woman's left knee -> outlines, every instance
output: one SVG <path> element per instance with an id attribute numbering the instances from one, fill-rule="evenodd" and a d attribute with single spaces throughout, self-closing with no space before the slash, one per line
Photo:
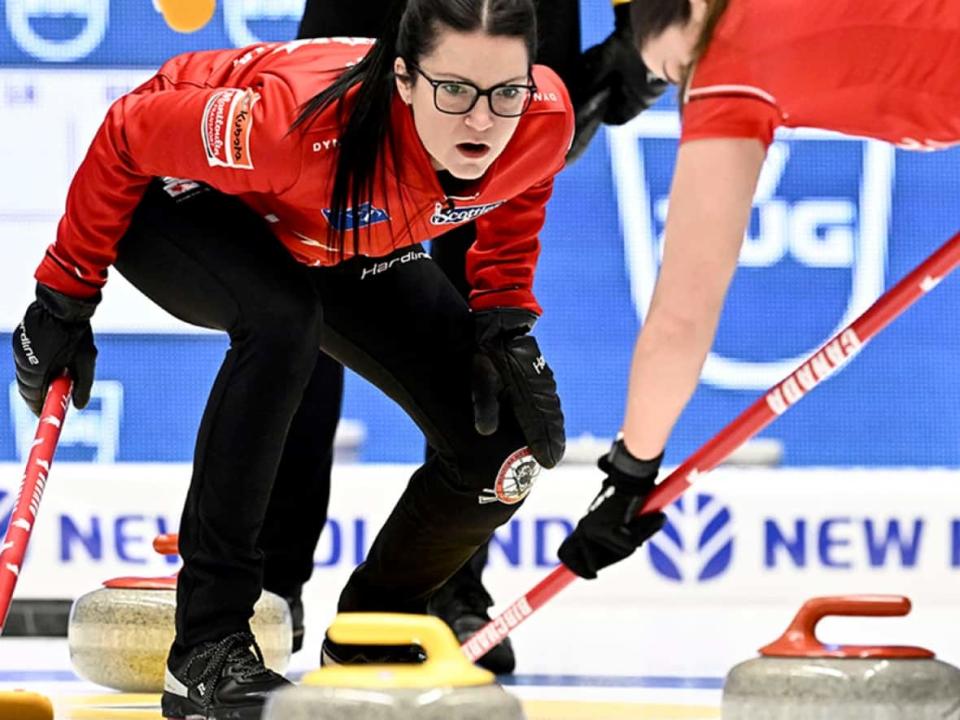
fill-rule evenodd
<path id="1" fill-rule="evenodd" d="M 476 503 L 482 507 L 496 503 L 508 506 L 515 506 L 522 502 L 532 490 L 539 477 L 542 468 L 533 456 L 520 432 L 512 433 L 503 433 L 498 442 L 490 443 L 491 438 L 481 438 L 469 452 L 459 454 L 450 463 L 452 471 L 456 476 L 454 481 L 461 491 L 466 491 L 476 495 Z"/>

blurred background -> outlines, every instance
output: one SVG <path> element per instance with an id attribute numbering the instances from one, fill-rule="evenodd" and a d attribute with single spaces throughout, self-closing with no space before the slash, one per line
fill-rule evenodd
<path id="1" fill-rule="evenodd" d="M 637 634 L 653 630 L 635 609 L 645 601 L 689 602 L 695 608 L 766 603 L 785 608 L 755 642 L 771 640 L 796 605 L 811 592 L 906 591 L 938 613 L 960 598 L 960 473 L 960 278 L 951 278 L 878 337 L 853 363 L 771 426 L 748 460 L 761 468 L 721 470 L 670 511 L 673 530 L 609 575 L 602 597 L 625 610 Z M 667 462 L 677 464 L 960 228 L 960 150 L 917 154 L 854 139 L 801 131 L 778 136 L 765 167 L 738 273 L 704 377 L 668 448 Z M 590 466 L 619 428 L 632 345 L 653 289 L 679 124 L 675 98 L 671 95 L 627 126 L 602 130 L 583 158 L 560 175 L 549 209 L 536 290 L 545 311 L 537 336 L 558 378 L 571 440 L 570 463 L 542 479 L 527 508 L 497 536 L 491 579 L 498 601 L 509 601 L 555 563 L 555 548 L 592 496 L 600 475 Z M 92 403 L 67 421 L 21 590 L 22 597 L 70 599 L 113 574 L 169 572 L 169 563 L 152 557 L 148 542 L 157 531 L 176 528 L 200 412 L 226 346 L 225 337 L 193 329 L 164 314 L 113 274 L 93 324 L 100 353 Z M 33 296 L 33 271 L 54 235 L 70 180 L 110 102 L 151 75 L 165 59 L 180 52 L 294 38 L 304 0 L 220 0 L 213 21 L 192 35 L 174 33 L 147 0 L 0 0 L 0 330 L 11 332 Z M 315 607 L 326 609 L 424 450 L 413 423 L 374 387 L 348 376 L 331 524 L 318 552 Z M 17 396 L 10 353 L 0 356 L 0 530 L 8 514 L 36 423 Z M 583 0 L 584 45 L 600 41 L 613 27 L 609 2 Z M 718 665 L 756 645 L 752 637 L 725 644 Z M 598 606 L 598 589 L 577 586 L 569 600 Z M 960 640 L 929 628 L 932 645 L 960 646 Z"/>

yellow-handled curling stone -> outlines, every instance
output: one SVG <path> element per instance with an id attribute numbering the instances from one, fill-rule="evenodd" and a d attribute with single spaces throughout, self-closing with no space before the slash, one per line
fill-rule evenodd
<path id="1" fill-rule="evenodd" d="M 270 696 L 262 720 L 524 720 L 524 714 L 520 702 L 496 684 L 492 674 L 473 665 L 464 655 L 455 636 L 445 623 L 435 617 L 405 614 L 345 613 L 337 616 L 327 633 L 334 642 L 355 645 L 419 645 L 427 656 L 423 664 L 385 665 L 360 665 L 324 667 L 305 676 L 301 686 L 284 689 Z"/>

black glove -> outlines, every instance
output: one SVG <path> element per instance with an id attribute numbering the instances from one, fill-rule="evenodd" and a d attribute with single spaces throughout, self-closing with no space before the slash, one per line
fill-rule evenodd
<path id="1" fill-rule="evenodd" d="M 19 392 L 35 415 L 40 416 L 49 383 L 64 370 L 68 370 L 74 382 L 72 397 L 74 406 L 81 410 L 89 402 L 97 352 L 94 344 L 90 319 L 100 299 L 100 293 L 89 299 L 77 299 L 62 294 L 39 283 L 36 289 L 37 300 L 28 307 L 22 322 L 13 333 L 13 349 Z"/>
<path id="2" fill-rule="evenodd" d="M 562 458 L 565 448 L 564 420 L 553 374 L 543 357 L 534 337 L 528 334 L 537 320 L 536 314 L 527 310 L 514 308 L 500 308 L 474 313 L 477 350 L 473 362 L 473 400 L 476 430 L 481 434 L 489 435 L 498 430 L 501 396 L 509 400 L 531 452 L 538 463 L 547 469 L 555 466 Z"/>
<path id="3" fill-rule="evenodd" d="M 597 572 L 628 557 L 643 543 L 663 527 L 667 518 L 661 511 L 636 515 L 654 486 L 663 454 L 652 460 L 639 460 L 628 452 L 622 440 L 617 440 L 607 455 L 600 458 L 598 465 L 608 476 L 585 516 L 581 519 L 573 532 L 561 545 L 558 552 L 559 558 L 569 569 L 582 578 L 593 579 L 597 577 Z"/>
<path id="4" fill-rule="evenodd" d="M 649 107 L 666 91 L 667 83 L 649 73 L 635 46 L 630 18 L 630 2 L 615 5 L 615 29 L 603 42 L 588 49 L 583 55 L 580 74 L 571 89 L 572 99 L 576 115 L 576 127 L 573 144 L 567 156 L 568 163 L 576 159 L 586 148 L 601 122 L 612 125 L 624 124 Z"/>

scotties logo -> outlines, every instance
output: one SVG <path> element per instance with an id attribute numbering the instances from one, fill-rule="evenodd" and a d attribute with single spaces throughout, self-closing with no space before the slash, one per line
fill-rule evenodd
<path id="1" fill-rule="evenodd" d="M 731 514 L 729 508 L 722 505 L 712 495 L 698 494 L 683 497 L 665 510 L 668 520 L 662 531 L 649 541 L 650 558 L 656 572 L 668 580 L 676 582 L 702 582 L 714 579 L 726 572 L 732 561 L 734 541 L 731 526 Z"/>
<path id="2" fill-rule="evenodd" d="M 23 51 L 40 60 L 50 62 L 71 62 L 83 59 L 95 51 L 104 40 L 108 26 L 109 0 L 6 0 L 6 21 L 13 39 Z"/>
<path id="3" fill-rule="evenodd" d="M 735 280 L 732 284 L 713 350 L 708 356 L 702 375 L 703 382 L 728 390 L 766 389 L 780 381 L 830 337 L 862 313 L 884 290 L 895 153 L 890 145 L 811 130 L 796 130 L 771 144 L 759 181 Z M 646 318 L 662 254 L 668 199 L 679 130 L 677 113 L 652 111 L 608 133 L 633 301 L 640 321 Z"/>
<path id="4" fill-rule="evenodd" d="M 435 210 L 429 222 L 434 225 L 450 225 L 459 224 L 472 221 L 502 205 L 503 201 L 480 205 L 470 206 L 449 207 L 441 203 L 436 203 Z"/>

